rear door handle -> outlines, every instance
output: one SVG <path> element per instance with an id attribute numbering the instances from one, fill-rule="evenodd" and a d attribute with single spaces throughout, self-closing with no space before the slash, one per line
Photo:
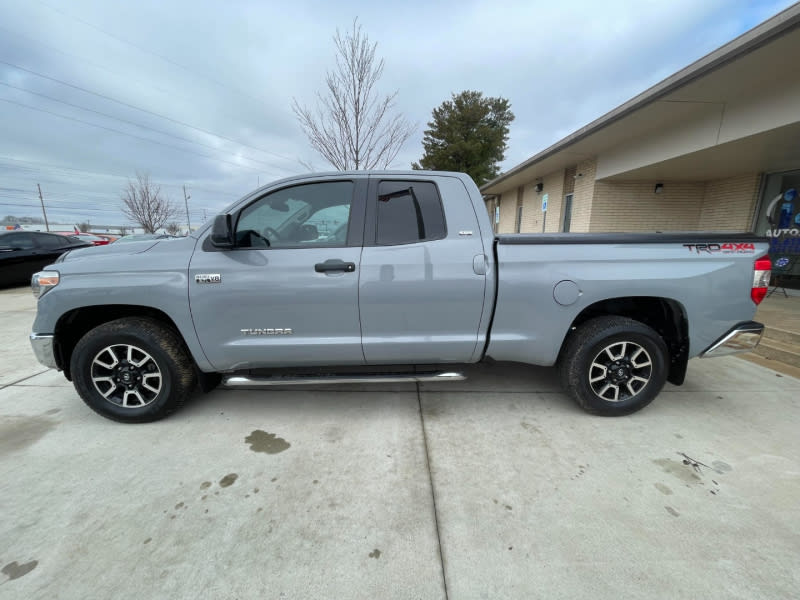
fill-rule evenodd
<path id="1" fill-rule="evenodd" d="M 329 259 L 322 263 L 315 264 L 315 271 L 319 273 L 335 271 L 354 272 L 356 267 L 355 263 L 351 262 L 345 262 L 339 259 Z"/>

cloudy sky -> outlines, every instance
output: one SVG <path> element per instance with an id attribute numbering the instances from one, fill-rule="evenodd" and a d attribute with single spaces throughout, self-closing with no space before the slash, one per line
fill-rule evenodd
<path id="1" fill-rule="evenodd" d="M 41 183 L 49 218 L 68 223 L 88 220 L 94 225 L 120 225 L 126 222 L 119 209 L 121 189 L 136 171 L 146 171 L 172 199 L 183 205 L 183 184 L 187 187 L 193 227 L 257 185 L 304 171 L 302 159 L 321 171 L 329 167 L 309 146 L 290 108 L 293 98 L 310 105 L 334 62 L 333 34 L 358 19 L 386 62 L 380 92 L 397 92 L 396 109 L 419 126 L 392 166 L 405 169 L 422 155 L 421 136 L 435 106 L 466 88 L 509 99 L 515 114 L 504 170 L 518 163 L 792 4 L 790 0 L 579 0 L 409 1 L 389 3 L 357 0 L 272 2 L 267 0 L 109 2 L 105 0 L 0 0 L 0 215 L 41 216 L 36 184 Z"/>

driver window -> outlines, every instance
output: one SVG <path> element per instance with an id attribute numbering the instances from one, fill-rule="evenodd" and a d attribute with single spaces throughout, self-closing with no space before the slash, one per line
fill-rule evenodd
<path id="1" fill-rule="evenodd" d="M 354 186 L 351 181 L 332 181 L 307 184 L 285 188 L 261 197 L 243 210 L 238 220 L 235 236 L 237 247 L 254 248 L 274 248 L 324 246 L 345 246 Z"/>

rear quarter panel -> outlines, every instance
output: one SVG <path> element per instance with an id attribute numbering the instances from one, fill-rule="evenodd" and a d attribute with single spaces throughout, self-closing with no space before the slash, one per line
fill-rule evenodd
<path id="1" fill-rule="evenodd" d="M 497 245 L 499 279 L 497 303 L 487 354 L 496 360 L 511 360 L 543 365 L 555 364 L 562 343 L 576 317 L 589 306 L 603 300 L 622 297 L 658 297 L 673 300 L 681 306 L 687 319 L 690 342 L 689 357 L 696 356 L 736 324 L 753 318 L 756 308 L 750 296 L 754 260 L 768 251 L 767 243 L 755 243 L 755 251 L 747 254 L 700 253 L 679 243 L 655 243 L 657 244 Z M 565 280 L 575 281 L 580 291 L 578 299 L 569 306 L 558 305 L 553 296 L 555 284 Z"/>

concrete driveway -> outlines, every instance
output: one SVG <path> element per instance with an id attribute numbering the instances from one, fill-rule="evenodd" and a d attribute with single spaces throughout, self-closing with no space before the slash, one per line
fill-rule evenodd
<path id="1" fill-rule="evenodd" d="M 587 416 L 559 391 L 553 370 L 505 364 L 475 367 L 466 382 L 431 385 L 393 385 L 261 392 L 222 390 L 196 397 L 184 410 L 157 424 L 129 426 L 105 420 L 86 408 L 63 376 L 36 364 L 26 340 L 36 305 L 27 289 L 0 291 L 0 516 L 0 598 L 298 598 L 498 599 L 521 598 L 796 598 L 800 579 L 800 381 L 733 357 L 691 362 L 686 385 L 667 388 L 647 410 L 618 420 Z"/>

